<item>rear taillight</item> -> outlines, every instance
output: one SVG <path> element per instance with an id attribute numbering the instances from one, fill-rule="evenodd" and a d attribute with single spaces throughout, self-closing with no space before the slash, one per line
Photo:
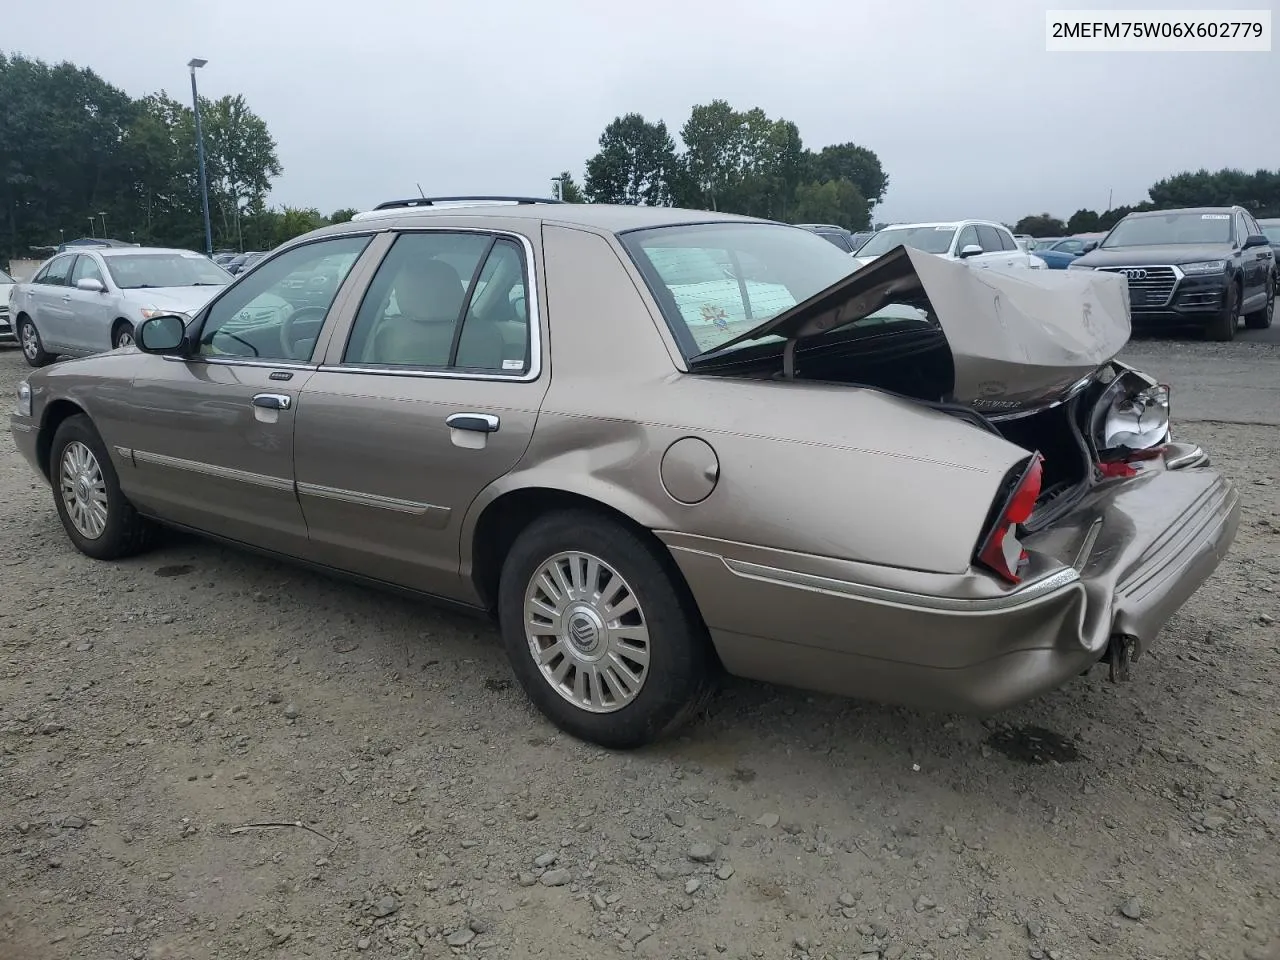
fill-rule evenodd
<path id="1" fill-rule="evenodd" d="M 1037 452 L 1031 459 L 988 532 L 976 555 L 976 562 L 1012 584 L 1020 583 L 1019 566 L 1027 556 L 1017 538 L 1018 526 L 1031 517 L 1042 488 L 1042 456 Z"/>

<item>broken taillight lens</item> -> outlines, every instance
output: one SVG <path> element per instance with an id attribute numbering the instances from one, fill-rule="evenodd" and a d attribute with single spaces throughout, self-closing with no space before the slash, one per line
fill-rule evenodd
<path id="1" fill-rule="evenodd" d="M 1036 452 L 993 524 L 978 551 L 976 561 L 1011 584 L 1020 583 L 1019 566 L 1028 556 L 1017 537 L 1018 526 L 1030 519 L 1041 491 L 1043 457 Z"/>

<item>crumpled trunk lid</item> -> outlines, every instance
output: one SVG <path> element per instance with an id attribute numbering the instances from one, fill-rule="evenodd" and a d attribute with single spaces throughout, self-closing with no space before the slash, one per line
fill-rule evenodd
<path id="1" fill-rule="evenodd" d="M 979 268 L 900 246 L 803 302 L 718 348 L 717 354 L 738 343 L 773 336 L 809 342 L 836 329 L 853 329 L 860 321 L 877 322 L 877 316 L 908 317 L 914 307 L 921 323 L 941 327 L 954 365 L 953 400 L 994 415 L 1039 407 L 1064 397 L 1119 353 L 1131 336 L 1128 284 L 1122 276 L 1092 271 L 1043 271 Z"/>

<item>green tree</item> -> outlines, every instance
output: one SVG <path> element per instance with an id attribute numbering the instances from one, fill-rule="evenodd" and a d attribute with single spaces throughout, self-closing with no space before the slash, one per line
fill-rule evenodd
<path id="1" fill-rule="evenodd" d="M 1035 237 L 1056 237 L 1063 236 L 1067 230 L 1067 226 L 1059 219 L 1047 213 L 1025 216 L 1012 227 L 1012 232 L 1016 234 L 1025 234 Z"/>
<path id="2" fill-rule="evenodd" d="M 1099 214 L 1092 210 L 1081 208 L 1071 215 L 1066 224 L 1066 232 L 1071 234 L 1095 232 L 1099 230 Z"/>
<path id="3" fill-rule="evenodd" d="M 329 215 L 326 219 L 331 224 L 336 224 L 349 222 L 359 211 L 353 208 L 340 208 Z"/>
<path id="4" fill-rule="evenodd" d="M 864 230 L 870 225 L 870 205 L 853 182 L 847 179 L 802 183 L 796 190 L 794 206 L 792 212 L 792 222 L 803 223 L 834 223 L 852 230 Z"/>
<path id="5" fill-rule="evenodd" d="M 671 182 L 676 166 L 675 145 L 663 122 L 651 123 L 638 113 L 631 113 L 617 118 L 606 127 L 599 140 L 600 151 L 586 163 L 585 195 L 591 202 L 628 204 L 667 205 L 671 203 Z"/>
<path id="6" fill-rule="evenodd" d="M 264 121 L 249 109 L 243 96 L 235 94 L 210 102 L 202 99 L 201 105 L 211 210 L 217 211 L 221 219 L 221 237 L 243 246 L 241 219 L 243 212 L 263 206 L 272 181 L 283 172 L 276 154 L 276 142 L 271 136 Z"/>
<path id="7" fill-rule="evenodd" d="M 587 203 L 586 197 L 582 189 L 576 182 L 569 171 L 562 171 L 557 178 L 559 185 L 559 198 L 565 203 Z"/>
<path id="8" fill-rule="evenodd" d="M 809 173 L 808 179 L 818 181 L 846 179 L 855 184 L 872 209 L 883 200 L 889 181 L 876 154 L 869 149 L 850 142 L 826 146 L 816 153 L 810 153 L 807 158 Z"/>

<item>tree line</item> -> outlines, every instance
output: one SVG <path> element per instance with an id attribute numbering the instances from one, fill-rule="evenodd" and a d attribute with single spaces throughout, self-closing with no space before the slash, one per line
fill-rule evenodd
<path id="1" fill-rule="evenodd" d="M 145 244 L 204 249 L 204 233 L 193 109 L 162 91 L 134 99 L 89 69 L 0 53 L 0 210 L 0 248 L 15 256 L 90 234 Z M 355 211 L 341 210 L 324 217 L 317 209 L 269 208 L 265 200 L 273 183 L 282 173 L 275 142 L 264 120 L 255 114 L 241 95 L 200 100 L 214 249 L 267 249 L 325 223 L 349 219 Z"/>
<path id="2" fill-rule="evenodd" d="M 562 199 L 577 202 L 665 205 L 720 211 L 792 222 L 833 222 L 854 230 L 868 228 L 873 208 L 882 200 L 889 181 L 875 152 L 849 141 L 815 150 L 806 148 L 794 122 L 770 118 L 760 107 L 739 111 L 723 99 L 695 106 L 678 132 L 683 149 L 679 149 L 664 120 L 651 121 L 638 113 L 627 113 L 609 122 L 599 139 L 599 151 L 586 161 L 585 178 L 580 187 L 566 171 L 559 176 Z"/>
<path id="3" fill-rule="evenodd" d="M 1184 172 L 1159 180 L 1148 189 L 1148 199 L 1135 205 L 1118 207 L 1100 213 L 1089 209 L 1079 209 L 1065 221 L 1046 212 L 1022 218 L 1013 228 L 1015 233 L 1024 233 L 1034 237 L 1052 237 L 1072 234 L 1108 231 L 1128 213 L 1177 208 L 1242 206 L 1259 219 L 1280 217 L 1280 171 L 1258 170 L 1252 174 L 1236 169 L 1226 168 L 1215 172 L 1203 169 L 1193 172 Z"/>

